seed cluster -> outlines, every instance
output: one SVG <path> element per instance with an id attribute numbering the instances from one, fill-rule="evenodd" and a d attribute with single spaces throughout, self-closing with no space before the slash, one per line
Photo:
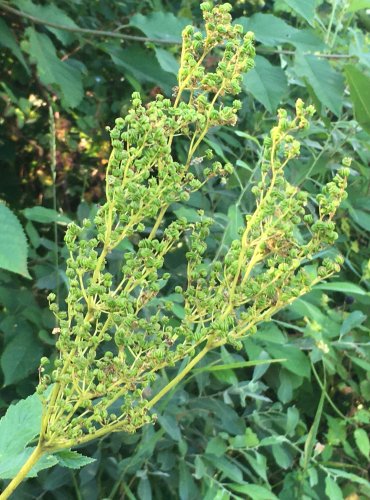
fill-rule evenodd
<path id="1" fill-rule="evenodd" d="M 149 412 L 158 399 L 174 386 L 207 351 L 228 342 L 240 349 L 242 338 L 255 332 L 256 325 L 338 270 L 341 259 L 324 259 L 314 277 L 306 272 L 304 264 L 325 246 L 334 242 L 337 236 L 332 219 L 345 192 L 348 169 L 342 169 L 317 197 L 317 210 L 307 214 L 308 194 L 289 184 L 283 173 L 287 162 L 299 155 L 299 143 L 291 133 L 306 127 L 313 109 L 297 102 L 295 118 L 290 119 L 284 110 L 279 111 L 278 123 L 265 141 L 259 182 L 252 188 L 257 201 L 255 211 L 245 217 L 245 225 L 223 259 L 210 265 L 205 262 L 206 242 L 212 221 L 199 211 L 199 222 L 191 223 L 181 217 L 165 226 L 163 220 L 168 207 L 174 202 L 183 201 L 214 176 L 227 176 L 234 168 L 213 160 L 213 151 L 208 149 L 200 159 L 195 156 L 209 128 L 222 125 L 235 125 L 241 102 L 229 97 L 239 93 L 242 74 L 253 67 L 254 50 L 252 33 L 242 34 L 242 26 L 231 24 L 230 3 L 214 7 L 210 1 L 201 5 L 205 22 L 205 34 L 190 27 L 184 29 L 178 83 L 172 100 L 157 94 L 155 101 L 144 105 L 138 92 L 132 94 L 132 106 L 125 118 L 117 118 L 110 132 L 112 148 L 106 175 L 106 203 L 99 208 L 93 221 L 85 220 L 81 227 L 73 223 L 69 225 L 65 238 L 69 254 L 66 271 L 69 283 L 66 311 L 59 311 L 53 294 L 49 294 L 50 306 L 57 318 L 60 331 L 57 343 L 59 355 L 51 368 L 48 358 L 41 359 L 40 395 L 52 384 L 45 402 L 41 439 L 44 449 L 64 448 L 85 442 L 113 431 L 132 432 L 154 418 Z M 162 301 L 160 307 L 153 306 L 169 276 L 163 269 L 165 256 L 179 243 L 185 233 L 190 233 L 187 256 L 187 283 L 173 291 L 183 296 L 185 316 L 181 321 L 174 320 L 172 301 Z M 186 356 L 193 360 L 152 399 L 150 387 L 160 369 L 174 364 Z M 108 271 L 111 253 L 121 251 L 129 237 L 137 242 L 134 250 L 123 252 L 119 277 Z M 187 140 L 187 158 L 183 164 L 175 160 L 172 152 L 179 136 Z M 197 179 L 190 167 L 196 163 L 204 165 L 202 179 Z"/>

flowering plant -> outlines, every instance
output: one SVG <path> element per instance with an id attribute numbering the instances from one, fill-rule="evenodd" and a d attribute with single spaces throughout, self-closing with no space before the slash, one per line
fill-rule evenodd
<path id="1" fill-rule="evenodd" d="M 317 283 L 338 271 L 342 258 L 324 259 L 315 271 L 305 266 L 324 248 L 337 238 L 333 218 L 345 192 L 348 168 L 342 168 L 316 198 L 318 210 L 307 213 L 308 194 L 288 182 L 283 175 L 288 162 L 299 155 L 300 144 L 292 134 L 307 127 L 313 108 L 297 100 L 295 117 L 289 118 L 284 110 L 279 111 L 277 124 L 265 140 L 260 166 L 260 178 L 252 190 L 256 200 L 254 212 L 245 216 L 245 225 L 223 259 L 210 263 L 204 258 L 211 221 L 200 210 L 198 221 L 189 223 L 183 216 L 166 225 L 164 217 L 171 203 L 186 200 L 215 176 L 227 177 L 234 170 L 231 165 L 213 161 L 213 150 L 207 149 L 199 159 L 196 154 L 210 128 L 225 125 L 235 125 L 241 102 L 229 98 L 239 93 L 242 74 L 253 67 L 253 33 L 242 34 L 242 26 L 231 24 L 230 4 L 213 7 L 211 2 L 203 2 L 202 7 L 205 23 L 205 34 L 189 26 L 184 31 L 178 82 L 172 101 L 160 95 L 145 106 L 137 92 L 132 95 L 132 107 L 125 118 L 118 118 L 111 132 L 112 150 L 106 173 L 106 201 L 98 210 L 93 221 L 85 220 L 81 227 L 72 222 L 67 229 L 65 240 L 69 253 L 66 272 L 69 282 L 66 311 L 59 310 L 54 293 L 49 295 L 50 307 L 58 321 L 57 359 L 50 370 L 48 358 L 42 358 L 38 391 L 43 401 L 43 414 L 38 444 L 0 498 L 6 499 L 43 456 L 76 446 L 113 432 L 122 431 L 131 432 L 156 419 L 152 409 L 161 397 L 173 389 L 210 350 L 228 343 L 238 349 L 243 348 L 242 339 L 256 332 L 257 325 L 308 291 Z M 163 270 L 166 256 L 179 242 L 184 234 L 188 234 L 187 281 L 175 287 L 174 292 L 183 296 L 185 313 L 181 322 L 173 322 L 173 303 L 166 300 L 164 308 L 152 305 L 171 276 Z M 160 369 L 174 365 L 181 360 L 187 360 L 174 378 L 152 396 L 150 387 Z M 136 249 L 124 253 L 120 275 L 116 278 L 109 270 L 109 258 L 112 252 L 121 249 L 127 239 L 135 237 Z M 180 136 L 187 141 L 187 160 L 180 164 L 174 157 L 174 145 Z M 194 176 L 192 166 L 195 162 L 204 165 L 201 179 Z M 216 67 L 209 69 L 209 54 L 218 56 Z"/>

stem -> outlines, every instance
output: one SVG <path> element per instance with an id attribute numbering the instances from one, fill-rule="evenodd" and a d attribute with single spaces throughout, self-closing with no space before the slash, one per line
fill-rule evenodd
<path id="1" fill-rule="evenodd" d="M 152 400 L 147 403 L 146 407 L 149 408 L 153 407 L 162 397 L 179 383 L 189 372 L 214 346 L 209 343 L 207 343 L 203 349 L 191 360 L 187 366 L 160 391 L 154 396 Z"/>
<path id="2" fill-rule="evenodd" d="M 5 489 L 0 496 L 0 500 L 5 500 L 9 498 L 20 484 L 26 477 L 33 467 L 40 459 L 44 452 L 41 446 L 39 442 L 37 446 L 17 474 L 11 481 Z"/>

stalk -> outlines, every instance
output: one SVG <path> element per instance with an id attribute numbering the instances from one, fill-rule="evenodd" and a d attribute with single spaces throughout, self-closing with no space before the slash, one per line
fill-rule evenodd
<path id="1" fill-rule="evenodd" d="M 34 466 L 40 459 L 44 453 L 44 451 L 39 442 L 38 444 L 32 453 L 17 474 L 11 481 L 5 489 L 0 496 L 0 500 L 5 500 L 9 498 L 20 484 L 23 481 Z"/>

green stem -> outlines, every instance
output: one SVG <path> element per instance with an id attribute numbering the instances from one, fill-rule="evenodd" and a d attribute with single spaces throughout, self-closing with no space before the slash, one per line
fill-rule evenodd
<path id="1" fill-rule="evenodd" d="M 177 386 L 178 384 L 191 370 L 214 346 L 208 342 L 203 349 L 199 352 L 197 356 L 194 357 L 184 369 L 153 397 L 153 399 L 146 404 L 146 408 L 150 408 L 154 406 L 159 400 L 173 388 Z"/>
<path id="2" fill-rule="evenodd" d="M 9 498 L 13 494 L 15 490 L 26 477 L 31 470 L 34 466 L 40 459 L 44 452 L 40 444 L 39 443 L 15 477 L 11 481 L 5 489 L 0 496 L 0 500 L 5 500 Z"/>

